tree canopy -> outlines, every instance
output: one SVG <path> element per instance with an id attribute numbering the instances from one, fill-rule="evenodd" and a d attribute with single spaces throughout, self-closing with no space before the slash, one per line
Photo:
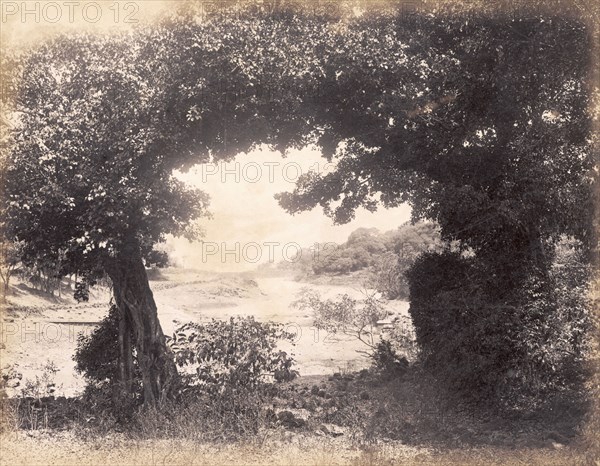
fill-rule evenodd
<path id="1" fill-rule="evenodd" d="M 394 206 L 409 201 L 415 218 L 428 218 L 439 223 L 443 240 L 455 240 L 509 280 L 494 283 L 499 290 L 519 283 L 508 269 L 517 263 L 549 268 L 550 244 L 566 233 L 589 245 L 594 241 L 591 225 L 592 149 L 589 78 L 590 33 L 582 22 L 548 15 L 520 16 L 398 14 L 382 11 L 339 19 L 285 10 L 264 14 L 219 15 L 202 22 L 184 14 L 129 33 L 107 36 L 87 34 L 57 37 L 26 55 L 20 66 L 12 116 L 15 121 L 3 176 L 5 236 L 23 242 L 23 261 L 46 259 L 61 263 L 60 273 L 78 272 L 91 278 L 106 271 L 114 282 L 116 303 L 134 334 L 148 399 L 157 399 L 166 384 L 166 348 L 142 261 L 167 234 L 184 234 L 192 221 L 206 213 L 208 197 L 179 183 L 172 172 L 198 163 L 226 159 L 264 143 L 277 150 L 316 144 L 337 168 L 330 174 L 304 174 L 294 192 L 278 195 L 279 202 L 290 214 L 319 206 L 339 224 L 350 220 L 358 207 Z"/>
<path id="2" fill-rule="evenodd" d="M 291 213 L 319 205 L 339 223 L 349 221 L 358 205 L 373 209 L 377 200 L 390 207 L 406 200 L 412 204 L 414 217 L 437 220 L 445 240 L 459 240 L 464 247 L 497 252 L 520 243 L 527 250 L 534 238 L 557 238 L 564 232 L 589 242 L 592 237 L 591 169 L 593 164 L 589 89 L 587 83 L 590 76 L 589 33 L 582 24 L 555 17 L 514 18 L 446 18 L 416 17 L 386 24 L 371 35 L 358 29 L 346 36 L 348 49 L 355 50 L 352 63 L 333 53 L 324 64 L 330 102 L 319 112 L 320 124 L 328 129 L 321 139 L 322 145 L 330 148 L 338 169 L 328 174 L 306 173 L 293 193 L 279 195 L 280 203 Z M 375 49 L 381 50 L 381 55 L 366 52 Z"/>

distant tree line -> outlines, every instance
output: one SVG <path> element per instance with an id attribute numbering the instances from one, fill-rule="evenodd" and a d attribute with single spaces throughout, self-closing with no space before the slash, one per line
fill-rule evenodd
<path id="1" fill-rule="evenodd" d="M 280 262 L 276 267 L 298 272 L 305 276 L 342 275 L 357 272 L 364 272 L 370 283 L 388 299 L 408 299 L 408 284 L 405 273 L 421 252 L 437 250 L 442 246 L 438 227 L 433 222 L 419 222 L 415 224 L 407 222 L 396 229 L 382 232 L 375 228 L 359 228 L 352 232 L 344 243 L 318 243 L 309 248 L 304 248 L 290 261 Z"/>

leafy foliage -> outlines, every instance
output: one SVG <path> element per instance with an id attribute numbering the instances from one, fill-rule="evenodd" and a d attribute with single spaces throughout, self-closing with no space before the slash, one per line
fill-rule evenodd
<path id="1" fill-rule="evenodd" d="M 384 374 L 384 375 L 394 377 L 403 374 L 409 366 L 409 363 L 407 359 L 398 355 L 394 349 L 390 340 L 382 339 L 376 346 L 372 354 L 373 363 L 376 369 Z"/>
<path id="2" fill-rule="evenodd" d="M 3 240 L 0 244 L 0 278 L 3 283 L 2 295 L 5 300 L 8 293 L 10 280 L 18 265 L 20 260 L 20 243 Z"/>
<path id="3" fill-rule="evenodd" d="M 386 329 L 382 334 L 382 340 L 386 340 L 390 342 L 393 351 L 398 357 L 406 359 L 410 363 L 414 363 L 419 360 L 420 352 L 420 348 L 417 342 L 416 333 L 417 332 L 410 316 L 396 316 L 392 327 Z"/>
<path id="4" fill-rule="evenodd" d="M 408 368 L 409 363 L 416 362 L 418 351 L 413 325 L 408 318 L 396 318 L 391 329 L 377 329 L 377 322 L 387 317 L 388 313 L 384 301 L 373 294 L 366 293 L 363 300 L 355 299 L 346 294 L 338 295 L 336 299 L 324 299 L 316 292 L 306 289 L 301 296 L 293 305 L 302 310 L 309 310 L 313 312 L 314 326 L 319 329 L 326 331 L 328 335 L 335 335 L 339 333 L 352 336 L 360 341 L 368 347 L 367 351 L 357 350 L 372 359 L 375 369 L 387 377 L 394 377 L 400 375 Z"/>
<path id="5" fill-rule="evenodd" d="M 10 365 L 3 366 L 0 372 L 0 399 L 4 399 L 8 396 L 6 389 L 15 389 L 21 385 L 22 375 L 18 370 L 18 366 L 14 364 Z"/>
<path id="6" fill-rule="evenodd" d="M 363 270 L 371 272 L 375 275 L 375 287 L 390 299 L 405 298 L 409 295 L 404 273 L 421 251 L 437 248 L 440 243 L 439 232 L 432 222 L 420 222 L 414 225 L 407 223 L 395 230 L 391 230 L 383 233 L 375 228 L 359 228 L 352 232 L 343 244 L 330 243 L 316 244 L 309 249 L 304 249 L 298 259 L 289 264 L 284 263 L 279 267 L 303 271 L 305 275 L 346 274 Z"/>
<path id="7" fill-rule="evenodd" d="M 98 388 L 109 388 L 118 384 L 119 380 L 119 363 L 120 355 L 118 346 L 119 326 L 119 309 L 113 305 L 110 309 L 108 314 L 89 335 L 83 333 L 78 336 L 77 347 L 73 359 L 76 363 L 76 371 L 83 374 L 89 385 Z M 137 386 L 136 393 L 140 394 L 140 375 L 137 369 L 137 365 L 134 356 L 135 382 Z"/>
<path id="8" fill-rule="evenodd" d="M 409 299 L 408 283 L 406 273 L 419 255 L 423 252 L 441 249 L 441 241 L 437 227 L 432 222 L 422 222 L 415 224 L 405 224 L 398 228 L 391 237 L 394 249 L 379 257 L 374 267 L 374 287 L 389 299 Z"/>
<path id="9" fill-rule="evenodd" d="M 15 69 L 13 109 L 14 128 L 7 140 L 6 170 L 2 170 L 2 234 L 10 241 L 23 241 L 22 260 L 26 263 L 53 263 L 58 276 L 79 271 L 81 277 L 99 277 L 112 266 L 122 271 L 132 265 L 122 258 L 146 258 L 166 234 L 183 235 L 193 220 L 206 214 L 207 195 L 184 186 L 172 173 L 197 163 L 227 159 L 263 143 L 278 151 L 315 143 L 335 165 L 333 172 L 302 175 L 293 192 L 278 195 L 279 202 L 290 214 L 319 206 L 339 224 L 351 220 L 359 206 L 374 211 L 380 203 L 389 208 L 409 201 L 415 220 L 427 218 L 439 224 L 441 238 L 473 256 L 472 261 L 442 256 L 459 267 L 458 277 L 451 268 L 427 281 L 425 272 L 437 259 L 415 266 L 416 308 L 433 310 L 429 295 L 451 310 L 449 326 L 472 345 L 473 355 L 495 354 L 502 368 L 515 357 L 524 360 L 539 353 L 528 334 L 539 335 L 543 330 L 530 315 L 546 315 L 542 309 L 556 308 L 551 269 L 554 246 L 564 234 L 579 240 L 586 262 L 597 241 L 592 223 L 595 137 L 591 132 L 590 35 L 585 23 L 565 16 L 531 15 L 520 18 L 469 13 L 452 15 L 405 15 L 398 12 L 368 12 L 352 19 L 285 11 L 275 14 L 225 15 L 201 22 L 183 13 L 152 27 L 106 38 L 91 35 L 61 36 L 28 53 Z M 357 247 L 357 254 L 342 256 L 342 268 L 355 268 L 369 262 L 368 251 Z M 155 312 L 145 327 L 136 330 L 138 349 L 149 352 L 143 328 L 159 328 Z M 472 356 L 478 382 L 491 388 L 493 376 Z M 160 333 L 152 345 L 160 354 L 142 354 L 141 363 L 165 356 Z M 154 305 L 147 286 L 140 286 L 136 300 Z M 486 309 L 484 322 L 497 324 L 495 330 L 472 318 L 473 310 Z M 468 319 L 467 332 L 451 321 Z M 416 285 L 421 279 L 432 287 L 428 290 Z M 450 347 L 457 358 L 464 347 Z M 469 281 L 461 273 L 480 277 Z M 446 280 L 458 288 L 447 289 Z"/>
<path id="10" fill-rule="evenodd" d="M 589 109 L 593 99 L 588 88 L 590 37 L 584 23 L 565 18 L 530 16 L 526 18 L 492 17 L 470 14 L 451 16 L 412 16 L 394 19 L 385 26 L 372 18 L 373 34 L 357 29 L 345 36 L 344 46 L 354 50 L 352 67 L 338 51 L 328 51 L 323 67 L 330 89 L 330 103 L 317 117 L 326 134 L 320 137 L 332 149 L 327 155 L 335 162 L 335 170 L 324 174 L 308 173 L 299 180 L 293 192 L 279 194 L 279 202 L 290 213 L 320 207 L 339 224 L 350 221 L 359 206 L 373 211 L 379 203 L 391 207 L 410 202 L 414 219 L 431 219 L 439 225 L 442 241 L 455 245 L 455 251 L 427 254 L 412 268 L 410 281 L 411 309 L 424 357 L 452 387 L 477 396 L 515 401 L 516 392 L 539 400 L 541 392 L 564 386 L 558 367 L 568 367 L 567 350 L 579 357 L 581 353 L 563 345 L 572 338 L 558 331 L 560 320 L 565 332 L 582 328 L 581 319 L 562 308 L 566 295 L 555 293 L 556 279 L 552 267 L 556 245 L 565 234 L 579 241 L 582 267 L 590 261 L 590 251 L 596 247 L 596 233 L 592 224 L 595 142 Z M 381 55 L 367 53 L 377 42 Z M 574 293 L 582 297 L 584 284 Z"/>
<path id="11" fill-rule="evenodd" d="M 293 369 L 294 359 L 284 351 L 277 348 L 278 343 L 285 340 L 293 341 L 293 335 L 285 331 L 282 324 L 257 322 L 253 317 L 233 317 L 228 321 L 213 320 L 209 323 L 187 323 L 177 328 L 168 342 L 175 356 L 176 363 L 183 371 L 183 382 L 189 387 L 196 387 L 211 393 L 236 392 L 242 390 L 252 390 L 262 386 L 270 376 L 277 382 L 291 380 L 299 374 Z"/>
<path id="12" fill-rule="evenodd" d="M 462 257 L 460 253 L 447 251 L 443 253 L 428 253 L 419 258 L 409 273 L 411 300 L 410 312 L 416 329 L 417 340 L 425 366 L 449 387 L 475 400 L 494 401 L 505 407 L 533 409 L 550 393 L 578 387 L 585 373 L 583 363 L 586 353 L 586 333 L 589 326 L 589 319 L 585 299 L 586 277 L 580 265 L 570 268 L 556 267 L 556 272 L 546 277 L 538 270 L 532 270 L 527 280 L 518 288 L 505 291 L 502 304 L 492 298 L 497 292 L 495 279 L 473 258 Z"/>

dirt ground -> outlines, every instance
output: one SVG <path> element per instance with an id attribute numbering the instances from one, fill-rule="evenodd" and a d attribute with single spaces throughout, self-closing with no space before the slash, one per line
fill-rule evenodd
<path id="1" fill-rule="evenodd" d="M 596 464 L 577 449 L 569 447 L 562 449 L 527 447 L 514 448 L 506 447 L 468 447 L 445 451 L 407 446 L 401 442 L 383 441 L 365 448 L 356 447 L 346 438 L 325 438 L 307 434 L 297 434 L 286 432 L 276 432 L 256 443 L 220 445 L 200 443 L 188 440 L 157 440 L 140 442 L 128 440 L 119 434 L 89 442 L 78 438 L 72 432 L 32 432 L 0 437 L 0 465 L 12 466 L 47 465 L 176 465 L 294 465 L 409 465 L 414 464 L 437 465 L 525 465 L 556 466 Z"/>

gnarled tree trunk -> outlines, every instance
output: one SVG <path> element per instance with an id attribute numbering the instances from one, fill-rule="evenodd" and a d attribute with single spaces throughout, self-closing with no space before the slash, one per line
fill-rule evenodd
<path id="1" fill-rule="evenodd" d="M 112 281 L 115 300 L 121 314 L 119 336 L 120 352 L 125 356 L 127 352 L 131 353 L 131 348 L 127 344 L 126 336 L 130 325 L 133 332 L 135 348 L 143 385 L 144 401 L 145 405 L 154 405 L 170 395 L 177 379 L 177 370 L 170 351 L 167 346 L 157 313 L 157 308 L 149 284 L 138 241 L 130 238 L 107 265 L 106 269 Z M 131 389 L 131 359 L 122 357 L 120 363 L 122 382 Z"/>
<path id="2" fill-rule="evenodd" d="M 126 307 L 122 302 L 121 305 L 117 306 L 119 315 L 118 337 L 119 355 L 119 385 L 118 389 L 120 397 L 129 397 L 133 391 L 133 358 L 132 335 L 132 329 L 130 320 L 126 311 Z"/>

